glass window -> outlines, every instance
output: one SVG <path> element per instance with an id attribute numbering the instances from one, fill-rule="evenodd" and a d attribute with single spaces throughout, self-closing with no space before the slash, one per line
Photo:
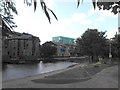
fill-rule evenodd
<path id="1" fill-rule="evenodd" d="M 9 56 L 9 52 L 8 50 L 8 54 Z"/>

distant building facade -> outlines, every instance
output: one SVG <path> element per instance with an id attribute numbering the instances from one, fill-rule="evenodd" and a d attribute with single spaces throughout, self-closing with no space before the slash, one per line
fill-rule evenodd
<path id="1" fill-rule="evenodd" d="M 53 43 L 56 44 L 57 48 L 57 52 L 56 55 L 59 56 L 72 56 L 73 54 L 73 52 L 75 48 L 75 39 L 74 38 L 70 38 L 61 36 L 56 36 L 58 37 L 53 37 L 52 40 Z"/>

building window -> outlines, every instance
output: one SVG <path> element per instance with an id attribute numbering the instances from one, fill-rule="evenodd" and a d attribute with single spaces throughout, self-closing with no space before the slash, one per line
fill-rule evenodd
<path id="1" fill-rule="evenodd" d="M 5 38 L 8 39 L 7 35 Z"/>
<path id="2" fill-rule="evenodd" d="M 29 45 L 30 44 L 27 44 L 27 48 Z"/>
<path id="3" fill-rule="evenodd" d="M 24 40 L 24 48 L 25 50 L 28 46 L 28 40 Z"/>
<path id="4" fill-rule="evenodd" d="M 15 47 L 12 48 L 15 49 Z"/>
<path id="5" fill-rule="evenodd" d="M 17 55 L 19 55 L 19 51 L 18 50 Z"/>
<path id="6" fill-rule="evenodd" d="M 16 43 L 14 39 L 14 45 Z"/>
<path id="7" fill-rule="evenodd" d="M 15 56 L 15 53 L 13 53 L 13 56 Z"/>
<path id="8" fill-rule="evenodd" d="M 25 48 L 25 39 L 24 41 L 24 50 Z"/>
<path id="9" fill-rule="evenodd" d="M 7 48 L 7 46 L 4 47 Z"/>
<path id="10" fill-rule="evenodd" d="M 9 52 L 8 50 L 8 54 L 9 56 Z"/>

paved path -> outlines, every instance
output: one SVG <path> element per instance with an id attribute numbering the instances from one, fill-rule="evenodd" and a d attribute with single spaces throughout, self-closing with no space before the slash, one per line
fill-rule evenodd
<path id="1" fill-rule="evenodd" d="M 41 78 L 39 76 L 36 78 L 37 77 L 33 77 L 30 79 L 29 77 L 24 79 L 15 80 L 7 82 L 3 82 L 3 88 L 12 88 L 10 87 L 15 88 L 118 88 L 118 66 L 116 65 L 117 66 L 113 66 L 105 69 L 93 76 L 91 77 L 93 78 L 86 81 L 82 82 L 77 81 L 79 82 L 68 83 L 66 84 L 52 84 L 40 83 L 36 83 L 32 81 L 33 80 L 37 79 Z M 76 67 L 78 67 L 77 65 Z"/>

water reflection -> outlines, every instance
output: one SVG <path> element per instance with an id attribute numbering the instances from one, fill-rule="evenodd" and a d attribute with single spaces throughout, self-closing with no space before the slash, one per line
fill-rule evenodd
<path id="1" fill-rule="evenodd" d="M 65 68 L 71 65 L 72 65 L 77 63 L 69 62 L 62 62 L 48 63 L 44 63 L 41 61 L 40 63 L 36 64 L 9 64 L 3 65 L 2 70 L 2 77 L 3 81 L 12 79 L 21 78 L 26 76 L 30 76 L 39 74 L 48 72 L 61 69 Z"/>

